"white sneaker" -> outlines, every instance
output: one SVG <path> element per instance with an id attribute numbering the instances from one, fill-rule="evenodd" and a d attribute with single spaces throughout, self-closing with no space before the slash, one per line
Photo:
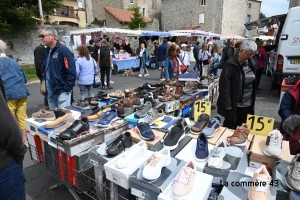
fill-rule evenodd
<path id="1" fill-rule="evenodd" d="M 223 142 L 218 142 L 215 146 L 211 151 L 211 154 L 208 160 L 208 167 L 213 168 L 222 169 L 223 161 L 224 156 L 225 158 L 226 152 L 226 143 L 222 141 Z"/>
<path id="2" fill-rule="evenodd" d="M 159 71 L 160 70 L 163 68 L 159 67 Z"/>
<path id="3" fill-rule="evenodd" d="M 145 74 L 144 77 L 149 76 L 149 74 Z"/>
<path id="4" fill-rule="evenodd" d="M 171 163 L 170 150 L 167 148 L 163 148 L 161 151 L 157 152 L 151 157 L 147 160 L 144 166 L 143 172 L 142 173 L 142 177 L 148 180 L 154 180 L 160 177 L 162 168 L 167 166 Z"/>
<path id="5" fill-rule="evenodd" d="M 270 132 L 267 137 L 266 144 L 264 150 L 264 154 L 268 155 L 266 156 L 271 156 L 277 158 L 281 158 L 282 156 L 282 143 L 283 137 L 279 130 L 274 130 Z"/>
<path id="6" fill-rule="evenodd" d="M 166 79 L 163 78 L 161 79 L 160 80 L 160 81 L 164 81 Z"/>
<path id="7" fill-rule="evenodd" d="M 142 74 L 139 74 L 138 77 L 141 78 L 142 76 Z"/>
<path id="8" fill-rule="evenodd" d="M 111 80 L 110 79 L 110 83 L 113 84 L 115 82 Z"/>
<path id="9" fill-rule="evenodd" d="M 140 142 L 133 146 L 128 150 L 123 153 L 123 156 L 117 160 L 116 166 L 118 169 L 122 169 L 128 167 L 131 163 L 135 162 L 138 158 L 142 157 L 147 150 L 147 145 L 145 141 L 143 140 L 140 141 Z"/>
<path id="10" fill-rule="evenodd" d="M 105 80 L 104 83 L 105 87 L 107 84 Z"/>

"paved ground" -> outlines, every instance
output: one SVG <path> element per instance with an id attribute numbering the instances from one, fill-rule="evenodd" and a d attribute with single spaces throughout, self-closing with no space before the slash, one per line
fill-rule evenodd
<path id="1" fill-rule="evenodd" d="M 70 200 L 74 199 L 70 193 L 64 185 L 59 186 L 56 189 L 50 190 L 49 187 L 59 182 L 57 179 L 52 177 L 51 174 L 46 171 L 43 165 L 38 164 L 31 161 L 29 153 L 27 153 L 24 162 L 24 171 L 27 178 L 26 186 L 27 198 L 28 200 L 33 199 L 45 200 L 46 199 L 52 200 L 61 199 L 66 200 Z M 270 86 L 271 78 L 263 74 L 261 84 L 261 91 L 257 96 L 255 112 L 256 115 L 271 117 L 275 118 L 275 127 L 279 127 L 280 119 L 277 113 L 279 100 L 279 95 L 272 95 Z M 158 82 L 160 75 L 160 70 L 150 70 L 150 77 L 144 78 L 138 78 L 137 76 L 123 77 L 121 74 L 117 75 L 113 75 L 112 79 L 116 82 L 111 85 L 115 88 L 112 91 L 119 89 L 123 90 L 130 87 L 136 87 L 146 82 L 150 83 L 154 83 Z M 27 86 L 31 94 L 28 98 L 27 113 L 30 118 L 32 113 L 37 111 L 43 107 L 43 96 L 39 92 L 39 84 L 31 84 Z M 74 94 L 75 100 L 78 100 L 79 94 L 79 89 L 76 85 L 74 89 Z M 83 199 L 90 199 L 83 194 L 78 195 Z M 216 115 L 216 108 L 212 112 L 212 116 Z M 94 92 L 96 93 L 100 90 L 95 88 Z M 134 75 L 138 75 L 137 70 Z"/>

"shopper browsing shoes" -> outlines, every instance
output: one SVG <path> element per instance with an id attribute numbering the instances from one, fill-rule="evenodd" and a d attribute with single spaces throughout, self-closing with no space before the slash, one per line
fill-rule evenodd
<path id="1" fill-rule="evenodd" d="M 177 45 L 171 45 L 168 50 L 167 52 L 167 56 L 165 60 L 165 66 L 164 70 L 165 74 L 165 79 L 167 82 L 171 80 L 170 79 L 177 77 L 181 74 L 181 70 L 180 66 L 182 62 L 179 59 L 180 47 Z"/>
<path id="2" fill-rule="evenodd" d="M 137 76 L 141 78 L 144 74 L 145 77 L 149 75 L 146 62 L 147 62 L 149 58 L 149 54 L 147 49 L 145 47 L 145 43 L 141 43 L 140 46 L 140 50 L 139 57 L 141 61 L 140 64 L 141 64 L 140 67 L 140 74 Z"/>
<path id="3" fill-rule="evenodd" d="M 241 125 L 246 122 L 247 116 L 249 114 L 254 114 L 255 94 L 255 65 L 252 57 L 257 48 L 255 41 L 247 39 L 243 41 L 241 45 L 239 54 L 234 55 L 228 60 L 224 66 L 220 77 L 219 84 L 219 96 L 217 104 L 218 108 L 217 112 L 225 118 L 223 126 L 231 129 L 235 129 L 236 127 Z"/>
<path id="4" fill-rule="evenodd" d="M 106 75 L 106 79 L 107 89 L 113 89 L 110 85 L 110 74 L 112 63 L 112 55 L 113 55 L 109 48 L 108 43 L 107 45 L 107 40 L 103 39 L 102 41 L 101 39 L 101 46 L 98 51 L 98 65 L 100 66 L 101 78 L 101 83 L 102 83 L 106 82 L 104 80 L 105 75 Z M 105 87 L 103 83 L 102 85 L 102 89 L 106 88 Z"/>

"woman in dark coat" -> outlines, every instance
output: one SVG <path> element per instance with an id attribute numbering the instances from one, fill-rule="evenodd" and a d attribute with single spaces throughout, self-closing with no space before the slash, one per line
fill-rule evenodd
<path id="1" fill-rule="evenodd" d="M 254 114 L 255 94 L 255 65 L 252 57 L 257 49 L 257 46 L 254 40 L 248 40 L 243 41 L 240 47 L 240 52 L 230 58 L 225 64 L 222 71 L 219 82 L 219 89 L 218 108 L 217 112 L 225 118 L 223 126 L 232 129 L 234 129 L 242 124 L 246 122 L 247 116 L 249 114 Z"/>

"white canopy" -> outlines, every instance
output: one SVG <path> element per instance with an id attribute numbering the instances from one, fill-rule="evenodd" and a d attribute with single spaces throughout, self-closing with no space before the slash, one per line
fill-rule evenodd
<path id="1" fill-rule="evenodd" d="M 221 39 L 232 39 L 243 40 L 247 39 L 247 38 L 237 35 L 225 35 L 223 36 L 222 34 Z"/>
<path id="2" fill-rule="evenodd" d="M 258 38 L 262 40 L 274 40 L 274 36 L 272 36 L 260 35 L 259 37 L 255 37 L 253 38 Z"/>
<path id="3" fill-rule="evenodd" d="M 132 36 L 140 36 L 141 34 L 141 30 L 130 30 L 126 29 L 108 28 L 93 28 L 89 29 L 81 29 L 73 31 L 70 31 L 70 35 L 75 35 L 88 34 L 96 32 L 101 32 L 105 34 L 118 34 Z"/>

